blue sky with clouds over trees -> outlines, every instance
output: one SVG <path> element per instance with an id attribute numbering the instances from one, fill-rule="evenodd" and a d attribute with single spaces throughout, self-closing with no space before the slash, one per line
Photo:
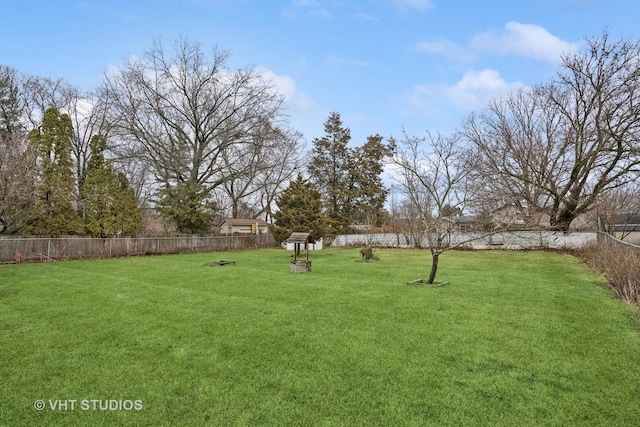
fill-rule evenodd
<path id="1" fill-rule="evenodd" d="M 323 124 L 332 110 L 341 114 L 344 124 L 352 130 L 353 144 L 362 145 L 368 135 L 399 136 L 403 128 L 413 135 L 427 130 L 450 132 L 471 112 L 481 109 L 491 97 L 512 89 L 547 81 L 554 75 L 561 54 L 580 47 L 581 38 L 600 36 L 605 29 L 612 39 L 640 39 L 637 18 L 638 4 L 631 0 L 516 0 L 512 1 L 412 0 L 188 0 L 42 1 L 2 1 L 0 33 L 0 63 L 30 74 L 63 79 L 84 89 L 96 88 L 105 72 L 124 63 L 130 56 L 141 56 L 158 39 L 168 46 L 180 36 L 231 51 L 230 67 L 254 66 L 270 77 L 287 97 L 292 125 L 303 133 L 308 141 L 323 135 Z"/>

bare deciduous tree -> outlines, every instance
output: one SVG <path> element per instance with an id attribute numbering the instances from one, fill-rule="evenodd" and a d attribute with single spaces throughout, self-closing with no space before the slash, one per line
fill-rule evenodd
<path id="1" fill-rule="evenodd" d="M 111 124 L 108 120 L 107 114 L 106 101 L 96 94 L 82 92 L 76 88 L 69 87 L 70 96 L 67 105 L 62 108 L 71 118 L 74 129 L 74 134 L 72 142 L 72 146 L 77 182 L 80 192 L 86 178 L 88 169 L 88 161 L 91 155 L 90 142 L 93 136 L 101 135 L 105 138 L 109 136 Z"/>
<path id="2" fill-rule="evenodd" d="M 258 181 L 261 188 L 262 188 L 258 202 L 260 213 L 264 213 L 267 217 L 267 220 L 272 221 L 272 213 L 275 209 L 275 202 L 276 198 L 284 188 L 305 166 L 305 154 L 300 145 L 302 134 L 294 130 L 285 130 L 275 149 L 266 153 L 267 163 L 271 166 L 263 169 L 259 176 Z"/>
<path id="3" fill-rule="evenodd" d="M 14 134 L 3 134 L 0 130 L 0 188 L 0 233 L 4 232 L 13 233 L 20 232 L 29 220 L 29 212 L 35 200 L 35 181 L 36 175 L 34 170 L 35 158 L 33 150 L 26 144 L 24 139 Z"/>
<path id="4" fill-rule="evenodd" d="M 35 176 L 34 166 L 35 162 L 35 155 L 26 142 L 26 129 L 23 121 L 24 107 L 24 102 L 21 96 L 23 78 L 15 69 L 0 65 L 0 233 L 5 232 L 12 233 L 19 232 L 27 223 L 29 219 L 29 211 L 35 200 L 34 188 Z"/>
<path id="5" fill-rule="evenodd" d="M 474 199 L 476 187 L 473 182 L 474 164 L 475 157 L 462 143 L 461 135 L 457 134 L 450 136 L 428 133 L 426 137 L 418 137 L 405 135 L 401 141 L 391 140 L 396 149 L 392 159 L 397 171 L 395 178 L 421 223 L 426 237 L 432 258 L 431 270 L 426 283 L 433 284 L 436 275 L 440 256 L 444 251 L 452 248 L 451 233 L 456 231 L 456 223 L 444 212 L 455 210 L 463 213 Z"/>
<path id="6" fill-rule="evenodd" d="M 481 151 L 484 175 L 492 185 L 491 192 L 510 202 L 525 201 L 529 209 L 548 215 L 550 227 L 566 231 L 576 217 L 594 208 L 601 194 L 638 179 L 640 168 L 640 60 L 640 44 L 623 41 L 611 42 L 606 33 L 600 37 L 587 40 L 584 53 L 567 53 L 563 58 L 561 70 L 554 82 L 519 92 L 491 102 L 485 111 L 470 116 L 464 127 L 466 135 Z"/>
<path id="7" fill-rule="evenodd" d="M 115 129 L 120 139 L 130 147 L 130 152 L 137 154 L 165 189 L 185 187 L 198 188 L 198 197 L 211 197 L 211 191 L 234 177 L 229 176 L 224 156 L 239 155 L 258 140 L 266 124 L 276 128 L 285 121 L 283 97 L 278 93 L 273 85 L 253 69 L 241 69 L 231 72 L 227 69 L 229 53 L 215 48 L 208 56 L 199 43 L 181 39 L 176 42 L 173 51 L 167 51 L 159 41 L 142 58 L 128 61 L 122 68 L 105 77 L 105 88 L 114 116 Z M 200 201 L 183 205 L 199 205 Z"/>
<path id="8" fill-rule="evenodd" d="M 222 158 L 226 166 L 224 173 L 229 177 L 221 186 L 230 205 L 232 218 L 247 217 L 253 218 L 270 212 L 275 197 L 285 184 L 297 173 L 297 169 L 302 167 L 302 150 L 300 142 L 302 136 L 299 132 L 283 128 L 273 128 L 268 125 L 258 136 L 254 143 L 232 147 L 223 154 Z M 245 212 L 241 212 L 241 206 L 244 206 Z"/>
<path id="9" fill-rule="evenodd" d="M 35 129 L 40 126 L 45 112 L 48 108 L 55 108 L 66 113 L 67 107 L 72 103 L 72 99 L 77 96 L 78 90 L 61 78 L 55 79 L 33 75 L 23 75 L 20 94 L 23 105 L 24 118 L 29 129 Z"/>

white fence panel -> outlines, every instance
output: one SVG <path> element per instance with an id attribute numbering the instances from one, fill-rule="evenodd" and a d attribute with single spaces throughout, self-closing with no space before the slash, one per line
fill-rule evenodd
<path id="1" fill-rule="evenodd" d="M 461 232 L 451 233 L 450 237 L 452 246 L 481 250 L 486 249 L 531 249 L 542 248 L 563 249 L 568 248 L 577 249 L 586 244 L 597 240 L 597 232 L 566 232 L 544 231 L 515 231 L 513 232 L 485 233 L 465 233 Z M 428 238 L 423 233 L 387 233 L 381 234 L 337 235 L 330 246 L 335 247 L 362 246 L 369 244 L 380 247 L 429 247 Z"/>

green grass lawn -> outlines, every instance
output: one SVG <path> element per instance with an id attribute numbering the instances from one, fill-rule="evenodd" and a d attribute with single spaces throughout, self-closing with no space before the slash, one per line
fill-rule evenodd
<path id="1" fill-rule="evenodd" d="M 330 249 L 311 254 L 312 273 L 289 273 L 289 251 L 267 250 L 0 266 L 0 426 L 86 425 L 151 426 L 248 425 L 352 425 L 369 426 L 440 425 L 503 426 L 539 425 L 636 426 L 640 424 L 640 331 L 632 308 L 612 298 L 603 281 L 570 255 L 545 252 L 447 252 L 442 256 L 437 279 L 450 282 L 443 287 L 409 286 L 405 282 L 427 276 L 430 263 L 428 250 L 375 250 L 381 261 L 363 263 L 357 249 Z M 142 409 L 100 410 L 100 404 L 131 406 L 133 401 Z M 234 260 L 237 264 L 210 268 L 207 261 Z M 67 400 L 67 410 L 52 410 L 58 400 Z M 46 405 L 42 411 L 33 407 L 38 399 Z"/>

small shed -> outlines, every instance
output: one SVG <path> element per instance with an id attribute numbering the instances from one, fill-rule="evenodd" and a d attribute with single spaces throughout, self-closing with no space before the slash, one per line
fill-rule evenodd
<path id="1" fill-rule="evenodd" d="M 264 235 L 268 233 L 268 224 L 266 221 L 259 219 L 249 219 L 227 218 L 219 223 L 220 233 L 227 235 L 233 234 L 246 235 Z"/>
<path id="2" fill-rule="evenodd" d="M 293 258 L 290 263 L 290 272 L 311 272 L 311 261 L 309 261 L 309 233 L 295 232 L 287 239 L 287 243 L 293 244 L 294 250 Z M 301 252 L 302 244 L 305 248 L 305 255 L 302 259 Z"/>

